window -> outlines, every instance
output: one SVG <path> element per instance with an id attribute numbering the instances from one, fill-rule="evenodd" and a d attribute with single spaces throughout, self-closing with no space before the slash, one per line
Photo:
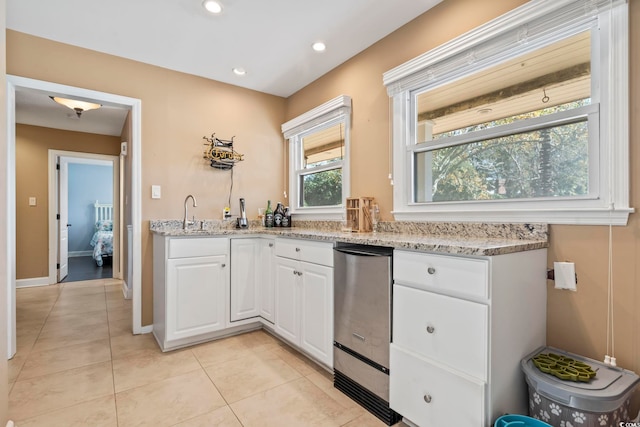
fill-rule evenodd
<path id="1" fill-rule="evenodd" d="M 289 141 L 289 188 L 292 214 L 315 215 L 324 219 L 331 218 L 338 219 L 342 213 L 349 186 L 348 156 L 351 100 L 345 96 L 340 96 L 282 125 L 283 134 Z"/>
<path id="2" fill-rule="evenodd" d="M 586 8 L 584 1 L 547 2 L 535 0 L 493 21 L 385 74 L 384 79 L 393 102 L 394 118 L 394 213 L 397 219 L 412 219 L 535 222 L 588 224 L 610 223 L 625 224 L 631 210 L 628 205 L 628 53 L 627 4 L 622 1 L 590 1 Z"/>

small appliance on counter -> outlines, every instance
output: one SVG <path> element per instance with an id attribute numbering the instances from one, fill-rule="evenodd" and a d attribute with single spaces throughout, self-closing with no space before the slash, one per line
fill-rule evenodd
<path id="1" fill-rule="evenodd" d="M 248 221 L 246 215 L 245 201 L 244 197 L 239 199 L 240 207 L 240 217 L 237 218 L 237 228 L 241 229 L 246 228 L 248 228 Z"/>

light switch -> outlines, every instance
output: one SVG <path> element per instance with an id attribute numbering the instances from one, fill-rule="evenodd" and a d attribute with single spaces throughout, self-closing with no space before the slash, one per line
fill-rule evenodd
<path id="1" fill-rule="evenodd" d="M 36 197 L 29 197 L 29 206 L 36 206 Z"/>
<path id="2" fill-rule="evenodd" d="M 159 185 L 152 185 L 151 190 L 151 195 L 152 199 L 160 199 L 161 197 L 161 186 Z"/>

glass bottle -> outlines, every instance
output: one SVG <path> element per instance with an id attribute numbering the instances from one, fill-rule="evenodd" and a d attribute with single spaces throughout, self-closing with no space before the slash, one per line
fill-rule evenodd
<path id="1" fill-rule="evenodd" d="M 284 210 L 284 215 L 282 221 L 282 227 L 291 227 L 291 216 L 289 207 L 287 205 Z"/>
<path id="2" fill-rule="evenodd" d="M 282 222 L 284 215 L 284 208 L 281 202 L 278 202 L 276 208 L 274 212 L 274 226 L 277 227 L 282 227 Z"/>
<path id="3" fill-rule="evenodd" d="M 265 227 L 269 228 L 274 227 L 274 215 L 273 211 L 271 207 L 271 202 L 272 201 L 268 200 L 268 204 L 265 213 Z"/>

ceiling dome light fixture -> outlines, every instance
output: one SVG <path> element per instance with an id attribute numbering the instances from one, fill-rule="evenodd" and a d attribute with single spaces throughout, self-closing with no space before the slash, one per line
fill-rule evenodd
<path id="1" fill-rule="evenodd" d="M 220 2 L 213 0 L 205 0 L 203 3 L 203 7 L 209 12 L 213 14 L 218 14 L 222 13 L 223 8 Z"/>
<path id="2" fill-rule="evenodd" d="M 73 110 L 74 110 L 79 119 L 81 115 L 84 111 L 87 111 L 100 108 L 102 105 L 100 104 L 70 99 L 58 97 L 50 96 L 52 100 Z"/>
<path id="3" fill-rule="evenodd" d="M 239 76 L 243 76 L 246 75 L 246 71 L 244 68 L 240 67 L 236 67 L 232 69 L 233 73 Z"/>
<path id="4" fill-rule="evenodd" d="M 322 52 L 326 50 L 326 46 L 324 42 L 319 41 L 314 43 L 313 42 L 312 48 L 317 52 Z"/>

